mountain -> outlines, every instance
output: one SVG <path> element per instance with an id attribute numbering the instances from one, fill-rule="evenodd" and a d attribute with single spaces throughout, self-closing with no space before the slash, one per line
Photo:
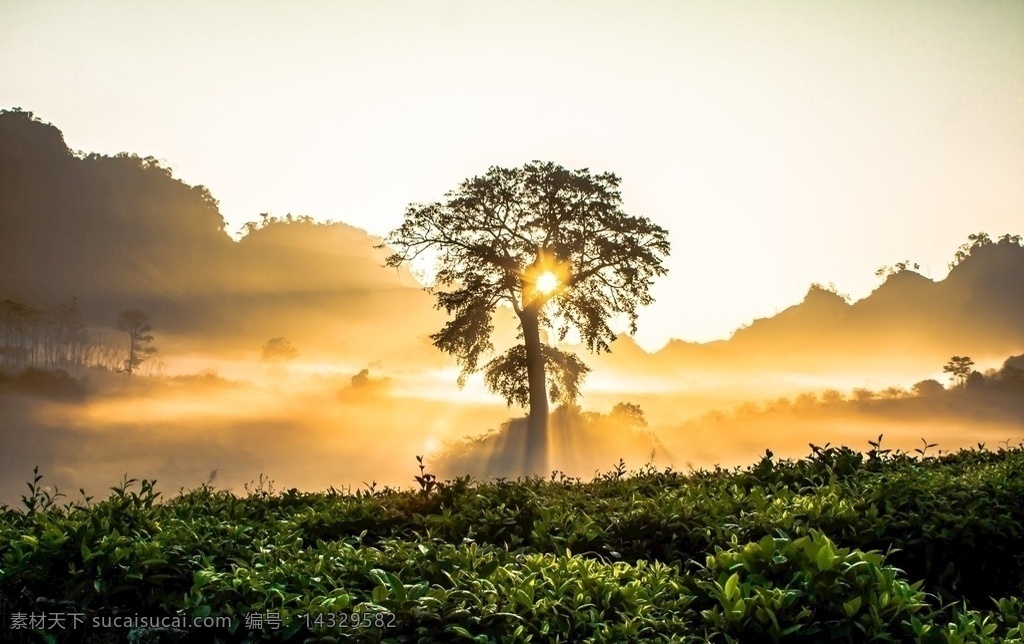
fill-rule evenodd
<path id="1" fill-rule="evenodd" d="M 286 336 L 304 355 L 366 363 L 382 359 L 401 364 L 443 364 L 444 358 L 430 346 L 429 335 L 441 327 L 445 318 L 433 308 L 434 301 L 407 271 L 383 268 L 385 250 L 374 248 L 380 240 L 343 223 L 320 224 L 307 217 L 266 218 L 249 226 L 237 243 L 228 235 L 216 200 L 205 187 L 186 185 L 154 159 L 122 153 L 113 157 L 69 151 L 59 130 L 20 110 L 0 112 L 0 297 L 48 307 L 77 296 L 89 325 L 110 328 L 123 309 L 139 308 L 149 313 L 162 347 L 252 355 L 270 337 Z M 1003 357 L 1024 351 L 1024 251 L 1018 238 L 1005 237 L 994 242 L 985 237 L 962 249 L 947 278 L 936 282 L 907 269 L 891 275 L 869 296 L 852 304 L 828 289 L 813 285 L 802 302 L 736 331 L 729 340 L 702 344 L 674 340 L 650 355 L 625 336 L 614 343 L 612 355 L 583 357 L 595 371 L 606 369 L 655 377 L 704 371 L 843 371 L 891 367 L 916 371 L 944 364 L 950 356 Z M 499 334 L 512 341 L 516 323 L 510 314 L 496 317 Z"/>
<path id="2" fill-rule="evenodd" d="M 127 154 L 108 156 L 71 152 L 58 128 L 35 119 L 29 111 L 0 111 L 0 300 L 8 298 L 42 308 L 77 297 L 88 325 L 110 328 L 121 310 L 139 307 L 149 314 L 162 347 L 255 352 L 268 337 L 286 336 L 308 356 L 311 349 L 363 362 L 410 352 L 425 354 L 426 336 L 442 322 L 431 301 L 408 272 L 382 267 L 387 251 L 373 248 L 381 241 L 345 223 L 319 224 L 306 217 L 271 218 L 247 227 L 247 234 L 237 243 L 228 235 L 216 201 L 205 187 L 186 185 L 154 159 Z M 379 332 L 390 325 L 394 331 L 385 337 Z"/>
<path id="3" fill-rule="evenodd" d="M 1017 238 L 1006 236 L 997 241 L 973 244 L 944 280 L 934 281 L 908 269 L 892 274 L 866 298 L 849 304 L 845 298 L 819 285 L 812 285 L 803 301 L 769 318 L 758 319 L 734 332 L 729 340 L 702 344 L 673 340 L 654 354 L 643 353 L 630 339 L 621 338 L 613 344 L 613 353 L 596 359 L 603 368 L 635 372 L 668 374 L 697 370 L 789 370 L 833 372 L 886 368 L 933 371 L 953 355 L 968 355 L 983 359 L 1001 358 L 1024 350 L 1024 249 Z"/>

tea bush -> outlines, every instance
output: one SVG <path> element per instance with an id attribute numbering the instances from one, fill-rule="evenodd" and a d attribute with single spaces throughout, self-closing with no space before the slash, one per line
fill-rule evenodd
<path id="1" fill-rule="evenodd" d="M 770 452 L 751 468 L 683 473 L 651 468 L 626 474 L 624 465 L 587 483 L 556 474 L 548 480 L 474 482 L 464 478 L 405 491 L 373 488 L 353 493 L 254 490 L 242 497 L 206 486 L 164 500 L 150 481 L 125 480 L 106 500 L 68 503 L 61 494 L 44 492 L 37 475 L 19 508 L 0 508 L 0 603 L 7 640 L 67 642 L 162 641 L 617 642 L 846 641 L 1019 642 L 1024 592 L 1024 449 L 966 450 L 937 457 L 892 453 L 875 444 L 865 455 L 844 447 L 815 447 L 805 460 L 775 460 Z M 59 611 L 101 615 L 156 615 L 227 619 L 231 626 L 198 630 L 181 627 L 120 629 L 86 624 L 74 630 L 36 624 L 12 630 L 15 617 Z M 268 619 L 263 626 L 246 619 L 254 614 Z"/>

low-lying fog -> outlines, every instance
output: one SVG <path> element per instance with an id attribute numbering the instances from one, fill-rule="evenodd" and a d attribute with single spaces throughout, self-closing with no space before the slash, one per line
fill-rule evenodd
<path id="1" fill-rule="evenodd" d="M 469 472 L 478 478 L 514 474 L 517 455 L 516 426 L 502 426 L 525 411 L 507 407 L 475 381 L 458 390 L 453 370 L 377 373 L 371 369 L 339 374 L 293 363 L 286 369 L 220 364 L 231 379 L 209 370 L 181 376 L 145 377 L 94 371 L 89 375 L 85 392 L 0 392 L 0 502 L 17 505 L 37 464 L 49 490 L 56 486 L 72 500 L 79 498 L 78 488 L 101 498 L 124 477 L 155 479 L 165 496 L 206 483 L 241 494 L 263 475 L 278 490 L 358 489 L 366 484 L 411 487 L 419 471 L 415 456 L 424 454 L 427 470 L 445 478 Z M 595 380 L 580 402 L 585 421 L 569 422 L 565 413 L 552 415 L 550 469 L 585 478 L 612 468 L 622 457 L 630 470 L 648 464 L 679 469 L 753 464 L 769 448 L 780 458 L 806 456 L 809 443 L 843 445 L 866 450 L 868 440 L 884 434 L 884 447 L 909 451 L 921 447 L 921 438 L 936 444 L 928 454 L 984 443 L 991 448 L 1024 440 L 1024 393 L 989 374 L 989 387 L 917 393 L 898 388 L 874 392 L 833 389 L 834 379 L 815 392 L 800 376 L 762 375 L 759 396 L 756 376 L 739 377 L 732 393 L 721 379 L 699 387 L 696 377 L 680 392 L 671 381 L 621 385 L 609 374 Z M 611 409 L 620 401 L 638 405 L 644 416 L 616 416 Z"/>

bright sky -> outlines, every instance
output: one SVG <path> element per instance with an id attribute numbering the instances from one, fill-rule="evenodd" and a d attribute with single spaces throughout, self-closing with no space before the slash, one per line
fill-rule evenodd
<path id="1" fill-rule="evenodd" d="M 537 158 L 620 175 L 626 211 L 647 216 L 669 229 L 674 248 L 667 276 L 653 290 L 659 301 L 640 317 L 640 344 L 655 349 L 671 337 L 702 341 L 726 337 L 738 326 L 800 301 L 811 282 L 829 282 L 858 299 L 877 285 L 874 269 L 906 259 L 920 262 L 924 273 L 941 279 L 956 248 L 973 231 L 1024 233 L 1024 2 L 644 2 L 640 1 L 462 2 L 75 2 L 0 0 L 0 107 L 21 107 L 60 127 L 71 148 L 109 153 L 129 151 L 164 159 L 181 179 L 210 187 L 233 231 L 265 211 L 337 219 L 382 235 L 398 224 L 408 202 L 437 200 L 464 179 L 495 165 L 514 166 Z"/>

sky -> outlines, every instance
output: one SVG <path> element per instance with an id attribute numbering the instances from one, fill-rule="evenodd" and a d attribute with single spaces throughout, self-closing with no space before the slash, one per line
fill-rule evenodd
<path id="1" fill-rule="evenodd" d="M 127 151 L 161 159 L 184 181 L 211 189 L 233 233 L 263 212 L 340 220 L 381 236 L 399 224 L 408 203 L 433 201 L 491 165 L 516 166 L 535 159 L 618 174 L 626 212 L 646 216 L 668 229 L 674 250 L 653 292 L 657 302 L 641 314 L 637 340 L 654 350 L 673 337 L 697 342 L 724 338 L 741 325 L 799 302 L 812 282 L 831 283 L 857 300 L 878 285 L 875 268 L 907 259 L 921 264 L 921 273 L 940 280 L 958 245 L 973 231 L 1024 233 L 1024 2 L 528 2 L 75 2 L 0 0 L 0 108 L 20 107 L 59 127 L 71 149 L 112 154 Z"/>

